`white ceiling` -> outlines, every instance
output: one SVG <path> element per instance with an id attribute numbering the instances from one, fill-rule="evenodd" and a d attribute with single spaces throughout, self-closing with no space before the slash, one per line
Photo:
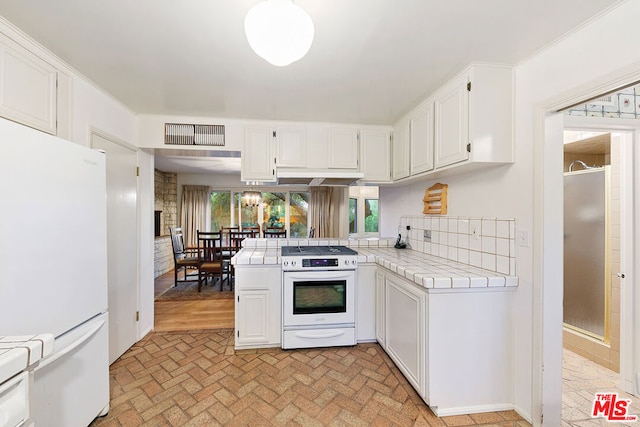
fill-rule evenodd
<path id="1" fill-rule="evenodd" d="M 611 0 L 296 0 L 297 4 L 309 13 L 315 24 L 315 39 L 308 56 L 287 67 L 274 67 L 252 53 L 244 35 L 243 22 L 245 14 L 258 0 L 0 0 L 0 14 L 121 101 L 137 113 L 379 124 L 391 124 L 422 98 L 472 61 L 515 64 L 566 34 L 586 20 L 619 2 Z"/>

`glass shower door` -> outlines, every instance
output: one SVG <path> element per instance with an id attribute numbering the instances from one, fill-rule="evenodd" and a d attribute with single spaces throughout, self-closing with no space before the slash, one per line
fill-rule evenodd
<path id="1" fill-rule="evenodd" d="M 601 339 L 607 338 L 606 324 L 608 297 L 608 291 L 606 270 L 607 260 L 607 197 L 608 169 L 599 168 L 564 174 L 564 323 Z"/>

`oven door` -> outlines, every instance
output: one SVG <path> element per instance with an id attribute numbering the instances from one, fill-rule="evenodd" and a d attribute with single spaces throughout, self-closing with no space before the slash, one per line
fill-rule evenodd
<path id="1" fill-rule="evenodd" d="M 283 276 L 283 327 L 300 327 L 355 324 L 355 269 L 346 271 L 319 271 L 285 272 Z"/>

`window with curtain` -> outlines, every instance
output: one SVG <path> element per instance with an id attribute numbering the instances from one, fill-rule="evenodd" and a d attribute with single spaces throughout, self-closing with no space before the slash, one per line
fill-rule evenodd
<path id="1" fill-rule="evenodd" d="M 365 199 L 365 225 L 365 233 L 378 233 L 378 199 Z"/>
<path id="2" fill-rule="evenodd" d="M 262 192 L 263 208 L 263 220 L 264 228 L 276 228 L 284 230 L 286 229 L 286 201 L 287 193 L 278 193 Z"/>
<path id="3" fill-rule="evenodd" d="M 263 227 L 272 227 L 281 228 L 288 231 L 288 236 L 295 237 L 306 237 L 308 232 L 309 192 L 262 192 L 262 206 L 248 206 L 242 198 L 242 191 L 212 191 L 210 195 L 211 205 L 211 230 L 217 231 L 222 227 L 228 227 L 240 225 L 244 228 L 256 226 L 261 222 Z"/>
<path id="4" fill-rule="evenodd" d="M 309 192 L 294 192 L 290 194 L 290 206 L 289 213 L 290 231 L 289 235 L 292 237 L 304 237 L 308 236 L 308 229 L 307 225 L 308 221 L 309 197 Z"/>
<path id="5" fill-rule="evenodd" d="M 183 230 L 186 246 L 197 246 L 197 230 L 206 231 L 207 225 L 207 215 L 210 210 L 210 200 L 211 190 L 209 186 L 187 185 L 183 185 L 181 204 L 181 219 L 180 223 Z"/>
<path id="6" fill-rule="evenodd" d="M 211 231 L 220 231 L 221 227 L 227 227 L 231 226 L 231 191 L 225 192 L 211 192 Z"/>
<path id="7" fill-rule="evenodd" d="M 349 233 L 352 234 L 357 233 L 357 199 L 355 198 L 349 198 Z"/>

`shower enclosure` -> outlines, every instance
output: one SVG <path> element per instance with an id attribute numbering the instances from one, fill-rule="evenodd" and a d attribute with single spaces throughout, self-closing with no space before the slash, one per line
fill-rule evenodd
<path id="1" fill-rule="evenodd" d="M 610 167 L 593 168 L 564 174 L 564 325 L 605 342 L 609 341 L 609 303 L 610 287 L 608 254 L 609 250 L 609 185 Z"/>

